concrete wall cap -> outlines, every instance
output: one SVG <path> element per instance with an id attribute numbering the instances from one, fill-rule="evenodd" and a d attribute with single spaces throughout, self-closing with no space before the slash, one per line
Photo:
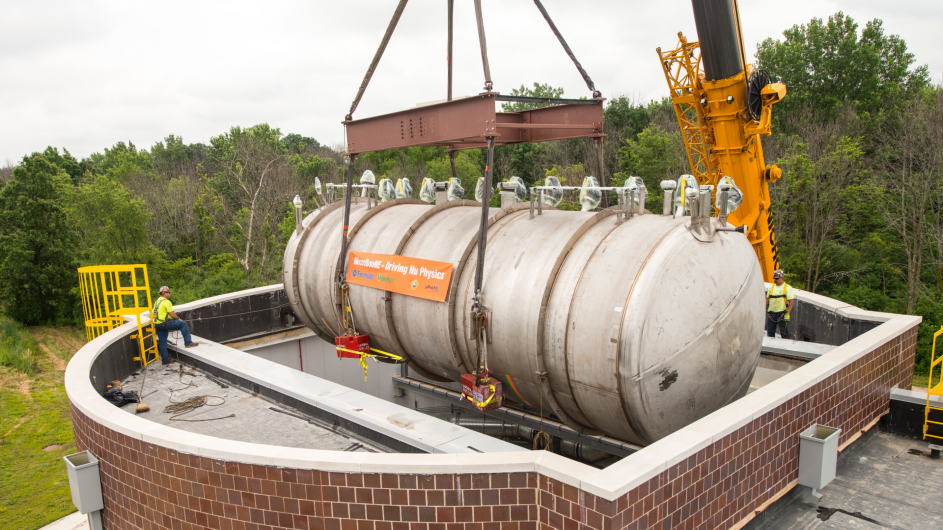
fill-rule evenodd
<path id="1" fill-rule="evenodd" d="M 392 473 L 415 474 L 514 472 L 537 472 L 611 501 L 658 475 L 670 465 L 680 462 L 785 402 L 794 396 L 919 324 L 921 317 L 868 312 L 825 297 L 797 290 L 797 297 L 826 309 L 880 322 L 879 326 L 783 377 L 779 382 L 767 386 L 602 470 L 596 469 L 551 453 L 530 451 L 478 454 L 373 454 L 291 448 L 232 441 L 187 432 L 154 423 L 114 407 L 96 392 L 88 376 L 92 364 L 105 348 L 136 330 L 136 324 L 126 324 L 104 334 L 82 347 L 69 362 L 65 375 L 65 389 L 72 405 L 94 422 L 127 436 L 183 453 L 189 453 L 219 460 L 292 468 L 354 473 Z M 176 309 L 185 311 L 257 294 L 279 291 L 281 284 L 223 295 L 180 305 Z M 199 348 L 202 361 L 225 370 L 229 363 L 222 360 L 236 351 L 224 345 L 209 345 Z M 282 370 L 291 370 L 268 361 L 245 359 L 258 373 L 259 384 L 267 384 L 263 375 L 289 377 Z M 895 390 L 895 396 L 904 396 L 908 391 Z"/>

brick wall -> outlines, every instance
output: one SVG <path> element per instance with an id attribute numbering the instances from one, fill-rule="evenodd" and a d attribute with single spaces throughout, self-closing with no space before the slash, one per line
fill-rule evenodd
<path id="1" fill-rule="evenodd" d="M 105 505 L 103 520 L 108 529 L 217 529 L 258 530 L 278 528 L 340 530 L 480 530 L 554 528 L 560 530 L 643 528 L 727 528 L 742 520 L 794 480 L 798 469 L 798 432 L 815 422 L 843 428 L 842 443 L 887 411 L 891 386 L 909 388 L 917 335 L 915 327 L 818 384 L 613 501 L 609 501 L 537 473 L 514 473 L 419 475 L 348 474 L 242 464 L 184 454 L 125 436 L 94 422 L 73 406 L 72 417 L 77 444 L 100 458 Z"/>

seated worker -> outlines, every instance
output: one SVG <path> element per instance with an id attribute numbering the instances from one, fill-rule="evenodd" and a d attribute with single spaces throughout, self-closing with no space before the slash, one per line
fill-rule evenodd
<path id="1" fill-rule="evenodd" d="M 170 295 L 170 289 L 166 285 L 159 288 L 159 297 L 152 310 L 152 314 L 158 339 L 158 346 L 160 357 L 162 364 L 169 364 L 176 361 L 170 359 L 167 349 L 167 342 L 169 331 L 181 331 L 184 339 L 184 346 L 188 348 L 199 345 L 199 342 L 193 342 L 186 322 L 180 319 L 173 310 L 173 306 L 169 299 Z"/>
<path id="2" fill-rule="evenodd" d="M 793 288 L 784 282 L 784 274 L 782 270 L 777 270 L 773 272 L 774 284 L 768 289 L 766 298 L 767 298 L 766 308 L 767 312 L 766 324 L 767 336 L 774 337 L 777 326 L 779 327 L 781 337 L 785 339 L 789 339 L 788 323 L 794 302 Z"/>

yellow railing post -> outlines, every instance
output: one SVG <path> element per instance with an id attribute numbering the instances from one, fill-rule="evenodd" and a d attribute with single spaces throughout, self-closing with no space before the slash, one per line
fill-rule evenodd
<path id="1" fill-rule="evenodd" d="M 930 411 L 934 410 L 943 412 L 943 407 L 931 405 L 931 395 L 943 396 L 943 366 L 937 369 L 938 373 L 937 376 L 938 382 L 934 385 L 934 367 L 943 363 L 943 354 L 939 359 L 935 355 L 937 339 L 943 332 L 943 325 L 941 329 L 934 334 L 933 345 L 931 352 L 930 372 L 927 387 L 927 401 L 925 411 L 925 421 L 923 430 L 924 440 L 928 437 L 934 438 L 943 439 L 943 436 L 939 435 L 928 434 L 929 425 L 936 425 L 943 426 L 943 422 L 930 420 Z"/>
<path id="2" fill-rule="evenodd" d="M 156 332 L 150 319 L 146 322 L 142 322 L 142 314 L 151 310 L 151 297 L 146 264 L 132 265 L 91 266 L 78 269 L 80 288 L 87 338 L 90 341 L 104 333 L 124 323 L 125 317 L 135 316 L 139 333 L 130 337 L 137 340 L 141 355 L 133 359 L 141 361 L 144 367 L 158 358 Z"/>

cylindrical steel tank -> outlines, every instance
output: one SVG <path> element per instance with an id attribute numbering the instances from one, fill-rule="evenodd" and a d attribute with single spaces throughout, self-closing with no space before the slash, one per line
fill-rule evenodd
<path id="1" fill-rule="evenodd" d="M 489 315 L 488 369 L 504 384 L 504 397 L 554 414 L 576 430 L 605 433 L 633 443 L 648 444 L 746 394 L 758 360 L 763 332 L 763 284 L 759 265 L 749 242 L 739 233 L 713 232 L 708 242 L 692 233 L 691 218 L 642 214 L 618 223 L 614 210 L 579 212 L 548 209 L 533 218 L 524 204 L 491 211 L 481 300 Z M 442 381 L 458 381 L 463 373 L 472 372 L 477 358 L 470 315 L 481 207 L 473 201 L 453 201 L 434 206 L 410 199 L 389 201 L 371 209 L 355 198 L 351 211 L 350 250 L 401 255 L 454 263 L 448 301 L 442 303 L 350 284 L 350 300 L 357 330 L 370 335 L 371 346 L 407 357 L 411 368 L 424 377 Z M 330 341 L 339 328 L 338 295 L 334 281 L 342 266 L 340 248 L 343 203 L 336 203 L 311 213 L 285 249 L 284 285 L 295 312 L 304 323 Z"/>

